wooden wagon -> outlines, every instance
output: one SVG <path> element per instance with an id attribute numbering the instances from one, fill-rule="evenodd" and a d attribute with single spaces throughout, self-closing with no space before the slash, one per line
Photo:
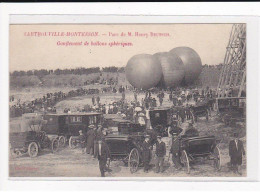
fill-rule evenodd
<path id="1" fill-rule="evenodd" d="M 221 166 L 221 157 L 220 150 L 217 145 L 217 141 L 215 137 L 216 136 L 211 136 L 191 137 L 186 137 L 184 136 L 180 138 L 180 160 L 186 169 L 186 170 L 189 175 L 190 171 L 191 163 L 197 162 L 195 161 L 199 159 L 209 160 L 213 160 L 214 162 L 214 167 L 216 170 L 220 170 Z"/>

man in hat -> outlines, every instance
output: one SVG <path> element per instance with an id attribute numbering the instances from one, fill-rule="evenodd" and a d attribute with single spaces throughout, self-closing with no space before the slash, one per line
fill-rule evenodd
<path id="1" fill-rule="evenodd" d="M 95 96 L 92 96 L 92 104 L 94 107 L 95 103 Z"/>
<path id="2" fill-rule="evenodd" d="M 156 173 L 163 172 L 163 168 L 164 158 L 166 154 L 166 148 L 165 143 L 161 140 L 161 136 L 157 136 L 156 151 Z"/>
<path id="3" fill-rule="evenodd" d="M 105 177 L 105 172 L 107 169 L 106 164 L 108 163 L 106 162 L 110 160 L 110 152 L 108 147 L 106 143 L 104 138 L 102 138 L 98 141 L 98 145 L 97 148 L 98 146 L 97 155 L 98 153 L 99 168 L 101 173 L 101 177 Z"/>
<path id="4" fill-rule="evenodd" d="M 98 95 L 96 99 L 97 103 L 98 107 L 100 103 L 100 96 Z"/>
<path id="5" fill-rule="evenodd" d="M 241 174 L 241 171 L 240 173 L 239 169 L 242 164 L 242 155 L 245 155 L 245 151 L 243 146 L 243 142 L 240 140 L 239 139 L 239 134 L 240 133 L 236 132 L 234 134 L 234 139 L 230 141 L 229 146 L 229 154 L 231 161 L 230 160 L 231 167 L 235 173 Z"/>
<path id="6" fill-rule="evenodd" d="M 170 123 L 172 124 L 168 127 L 168 134 L 169 138 L 171 135 L 172 137 L 174 133 L 175 134 L 179 135 L 183 130 L 182 128 L 178 127 L 178 121 L 174 120 Z"/>
<path id="7" fill-rule="evenodd" d="M 180 143 L 179 138 L 177 134 L 178 133 L 173 133 L 172 136 L 172 143 L 171 147 L 170 152 L 172 155 L 172 160 L 174 165 L 177 170 L 181 169 L 182 166 L 180 160 Z"/>
<path id="8" fill-rule="evenodd" d="M 149 135 L 147 135 L 146 134 L 145 139 L 143 143 L 143 158 L 144 168 L 144 172 L 148 172 L 149 168 L 149 164 L 151 159 L 151 153 L 149 139 Z"/>
<path id="9" fill-rule="evenodd" d="M 86 135 L 87 137 L 87 143 L 86 150 L 87 154 L 89 154 L 93 155 L 94 153 L 94 147 L 95 133 L 95 129 L 94 131 L 95 126 L 93 125 L 88 126 L 89 130 L 88 130 Z"/>
<path id="10" fill-rule="evenodd" d="M 137 92 L 135 90 L 134 95 L 135 102 L 137 102 Z"/>
<path id="11" fill-rule="evenodd" d="M 85 143 L 86 139 L 85 135 L 84 135 L 82 130 L 80 130 L 79 133 L 79 139 L 82 150 L 82 153 L 86 152 L 85 151 Z"/>
<path id="12" fill-rule="evenodd" d="M 97 153 L 98 147 L 97 148 L 98 144 L 98 140 L 99 142 L 102 138 L 106 138 L 105 137 L 103 133 L 103 126 L 100 124 L 99 124 L 95 134 L 94 147 L 94 155 L 95 159 L 97 157 Z"/>

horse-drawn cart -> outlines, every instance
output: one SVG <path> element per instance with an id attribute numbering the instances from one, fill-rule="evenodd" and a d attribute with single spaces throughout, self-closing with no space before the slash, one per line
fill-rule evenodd
<path id="1" fill-rule="evenodd" d="M 234 124 L 237 122 L 245 122 L 246 118 L 246 98 L 244 97 L 228 97 L 224 98 L 218 98 L 216 99 L 217 107 L 218 114 L 221 119 L 221 121 L 225 123 L 225 125 L 229 125 Z"/>
<path id="2" fill-rule="evenodd" d="M 105 139 L 106 142 L 109 148 L 112 161 L 113 160 L 121 160 L 126 164 L 124 165 L 128 165 L 130 172 L 133 173 L 137 171 L 139 166 L 143 163 L 142 152 L 143 154 L 143 143 L 145 134 L 149 134 L 149 131 L 145 131 L 145 129 L 138 124 L 136 124 L 132 122 L 127 121 L 123 121 L 118 123 L 118 131 L 107 135 Z"/>
<path id="3" fill-rule="evenodd" d="M 69 147 L 73 149 L 77 147 L 80 143 L 79 137 L 79 133 L 80 129 L 85 135 L 87 133 L 89 125 L 94 125 L 96 126 L 102 122 L 102 115 L 101 113 L 93 112 L 86 112 L 82 113 L 73 113 L 67 114 L 69 113 L 53 114 L 47 114 L 43 117 L 47 122 L 44 128 L 44 130 L 47 134 L 56 135 L 58 136 L 60 146 L 63 147 L 65 146 L 67 141 L 69 143 Z"/>
<path id="4" fill-rule="evenodd" d="M 220 151 L 217 145 L 217 141 L 215 137 L 216 136 L 203 136 L 201 137 L 181 137 L 180 140 L 180 160 L 181 162 L 184 166 L 185 167 L 188 174 L 190 173 L 190 167 L 191 163 L 194 163 L 197 159 L 212 160 L 214 161 L 214 167 L 216 170 L 220 170 L 221 166 L 221 156 Z"/>
<path id="5" fill-rule="evenodd" d="M 191 117 L 193 118 L 191 118 L 193 122 L 197 122 L 199 117 L 205 117 L 207 121 L 208 121 L 211 115 L 209 106 L 207 102 L 201 102 L 203 103 L 199 103 L 190 107 Z"/>

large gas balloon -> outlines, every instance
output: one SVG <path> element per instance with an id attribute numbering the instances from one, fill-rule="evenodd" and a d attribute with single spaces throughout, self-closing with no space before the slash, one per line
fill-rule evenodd
<path id="1" fill-rule="evenodd" d="M 179 56 L 181 59 L 184 65 L 185 74 L 184 79 L 186 84 L 189 84 L 194 82 L 199 76 L 202 70 L 202 63 L 200 58 L 198 54 L 192 49 L 188 47 L 178 47 L 173 49 L 169 52 L 172 54 L 175 54 Z"/>
<path id="2" fill-rule="evenodd" d="M 163 76 L 162 77 L 162 82 L 163 86 L 168 87 L 175 87 L 179 85 L 182 81 L 184 77 L 184 67 L 183 63 L 181 59 L 178 55 L 174 54 L 170 54 L 167 52 L 160 52 L 153 55 L 156 56 L 160 62 L 162 69 Z"/>
<path id="3" fill-rule="evenodd" d="M 130 84 L 135 87 L 141 89 L 148 89 L 153 87 L 157 85 L 159 82 L 162 76 L 162 69 L 159 61 L 155 56 L 147 54 L 140 54 L 132 57 L 128 62 L 125 69 L 126 77 Z"/>

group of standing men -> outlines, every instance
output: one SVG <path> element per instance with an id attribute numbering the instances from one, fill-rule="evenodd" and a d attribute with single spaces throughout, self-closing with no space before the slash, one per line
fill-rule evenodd
<path id="1" fill-rule="evenodd" d="M 99 162 L 99 170 L 100 168 L 101 176 L 104 177 L 105 176 L 105 172 L 109 170 L 107 169 L 106 165 L 109 160 L 110 162 L 110 152 L 108 147 L 105 141 L 106 130 L 103 129 L 102 125 L 98 125 L 97 129 L 95 126 L 96 125 L 92 125 L 88 126 L 89 130 L 87 132 L 85 136 L 82 131 L 79 131 L 80 135 L 79 137 L 81 144 L 82 152 L 85 153 L 92 155 L 93 158 L 97 158 Z"/>
<path id="2" fill-rule="evenodd" d="M 105 141 L 105 137 L 107 132 L 103 129 L 102 125 L 98 125 L 97 129 L 94 125 L 90 125 L 85 136 L 82 131 L 79 132 L 80 134 L 79 138 L 81 142 L 83 152 L 92 155 L 93 158 L 97 158 L 99 162 L 99 167 L 102 177 L 105 177 L 105 172 L 110 170 L 107 167 L 107 163 L 110 162 L 111 155 L 108 146 Z M 189 123 L 189 127 L 183 131 L 180 127 L 171 128 L 173 129 L 168 131 L 171 136 L 170 151 L 171 156 L 172 154 L 172 161 L 176 170 L 182 169 L 183 165 L 180 159 L 180 135 L 185 135 L 185 137 L 194 137 L 199 136 L 199 132 L 195 129 L 191 123 Z M 234 134 L 234 139 L 230 141 L 229 146 L 229 151 L 231 168 L 234 173 L 242 174 L 240 168 L 242 164 L 242 156 L 246 154 L 243 146 L 243 142 L 238 138 L 238 134 L 236 131 Z M 166 154 L 166 144 L 162 140 L 162 136 L 156 136 L 155 151 L 155 173 L 163 173 L 164 169 L 164 162 Z M 145 135 L 144 141 L 142 145 L 142 152 L 144 168 L 144 172 L 149 172 L 152 155 L 153 144 L 150 143 L 152 139 L 149 135 Z"/>
<path id="3" fill-rule="evenodd" d="M 166 154 L 166 146 L 164 142 L 163 143 L 162 138 L 161 136 L 157 136 L 156 149 L 155 156 L 156 154 L 156 173 L 163 172 L 163 168 L 164 158 Z M 150 141 L 150 136 L 148 135 L 146 135 L 145 138 L 143 145 L 143 156 L 144 168 L 144 172 L 148 172 L 150 167 L 150 163 L 152 156 L 152 155 L 151 151 L 152 147 L 149 141 Z"/>

